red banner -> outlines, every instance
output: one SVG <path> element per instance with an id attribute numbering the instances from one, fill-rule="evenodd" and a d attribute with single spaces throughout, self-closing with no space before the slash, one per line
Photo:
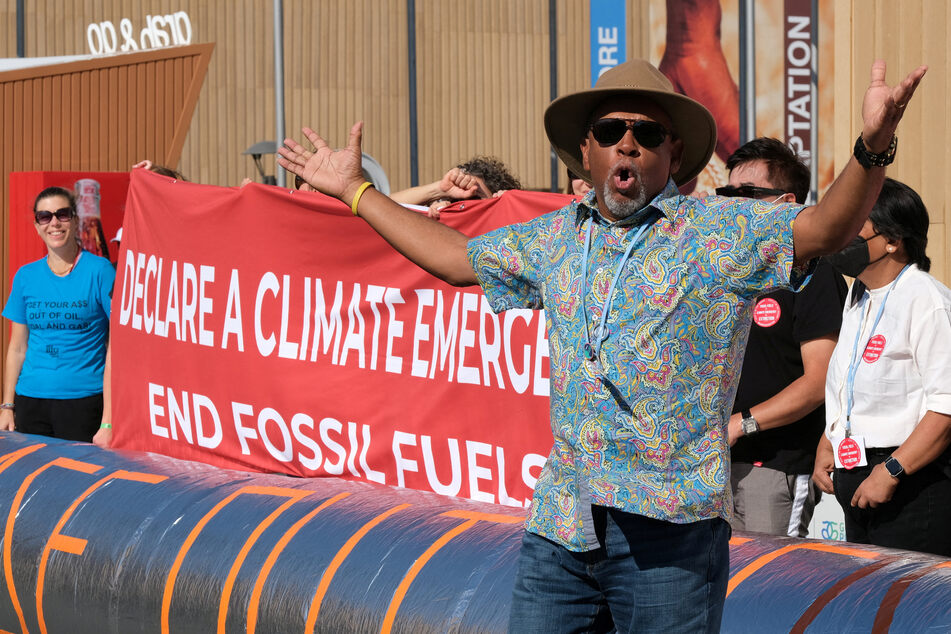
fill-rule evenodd
<path id="1" fill-rule="evenodd" d="M 432 491 L 511 506 L 525 506 L 551 444 L 548 422 L 548 346 L 543 312 L 520 310 L 493 315 L 479 288 L 452 288 L 407 262 L 341 203 L 320 195 L 258 185 L 229 189 L 176 181 L 134 169 L 127 205 L 112 316 L 115 445 L 235 468 L 313 476 L 332 475 Z M 496 199 L 458 204 L 443 213 L 441 221 L 471 236 L 558 208 L 570 199 L 563 195 L 512 191 Z"/>

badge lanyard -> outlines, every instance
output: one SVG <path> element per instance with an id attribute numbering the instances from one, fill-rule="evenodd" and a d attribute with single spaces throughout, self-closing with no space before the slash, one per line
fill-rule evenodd
<path id="1" fill-rule="evenodd" d="M 864 329 L 860 326 L 857 331 L 854 341 L 850 362 L 847 375 L 847 406 L 845 430 L 845 438 L 851 437 L 851 423 L 850 419 L 854 403 L 854 383 L 856 374 L 860 364 L 861 358 L 857 356 L 859 340 Z M 869 338 L 866 342 L 866 347 L 873 336 L 883 314 L 885 305 L 890 294 L 897 284 L 902 275 L 908 267 L 907 264 L 899 273 L 888 289 L 879 308 L 869 333 Z"/>
<path id="2" fill-rule="evenodd" d="M 607 340 L 606 320 L 616 286 L 623 269 L 632 252 L 633 248 L 657 216 L 653 216 L 646 219 L 629 243 L 613 277 L 602 310 L 600 323 L 596 331 L 596 341 L 592 343 L 585 299 L 587 292 L 587 269 L 593 225 L 595 221 L 593 215 L 589 220 L 582 257 L 583 257 L 581 271 L 582 282 L 581 297 L 581 309 L 584 322 L 586 341 L 584 345 L 585 357 L 590 361 L 598 361 L 603 341 Z"/>

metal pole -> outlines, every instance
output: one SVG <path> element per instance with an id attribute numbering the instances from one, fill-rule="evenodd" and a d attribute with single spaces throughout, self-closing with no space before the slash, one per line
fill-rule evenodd
<path id="1" fill-rule="evenodd" d="M 549 0 L 549 30 L 550 84 L 550 99 L 552 101 L 558 97 L 558 91 L 557 72 L 558 68 L 557 61 L 557 0 Z M 552 149 L 550 153 L 551 167 L 551 183 L 550 190 L 554 192 L 558 191 L 559 159 Z"/>
<path id="2" fill-rule="evenodd" d="M 811 47 L 812 51 L 810 81 L 811 88 L 810 109 L 810 143 L 811 147 L 810 168 L 811 173 L 810 190 L 810 204 L 818 200 L 819 149 L 818 134 L 818 123 L 817 119 L 819 110 L 818 103 L 818 31 L 819 15 L 818 0 L 812 0 L 811 7 Z"/>
<path id="3" fill-rule="evenodd" d="M 414 187 L 419 184 L 418 171 L 418 136 L 417 103 L 416 46 L 415 13 L 415 0 L 407 0 L 407 15 L 409 95 L 409 133 L 410 155 L 410 184 Z"/>
<path id="4" fill-rule="evenodd" d="M 25 56 L 25 11 L 24 0 L 17 0 L 16 5 L 16 27 L 17 49 L 17 57 L 21 58 Z"/>
<path id="5" fill-rule="evenodd" d="M 740 58 L 739 83 L 740 102 L 739 125 L 740 145 L 756 137 L 756 101 L 755 78 L 755 25 L 754 0 L 739 0 L 739 54 Z"/>
<path id="6" fill-rule="evenodd" d="M 283 0 L 274 0 L 273 4 L 274 12 L 274 62 L 275 82 L 274 86 L 275 96 L 275 119 L 276 147 L 282 147 L 286 135 L 285 126 L 284 86 L 283 41 Z M 275 162 L 277 186 L 286 187 L 286 171 Z"/>

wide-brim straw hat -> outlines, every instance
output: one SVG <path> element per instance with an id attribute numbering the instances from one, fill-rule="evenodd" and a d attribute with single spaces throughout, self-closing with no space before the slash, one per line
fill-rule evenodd
<path id="1" fill-rule="evenodd" d="M 670 117 L 675 134 L 684 142 L 681 166 L 672 176 L 678 186 L 686 183 L 700 173 L 712 155 L 716 144 L 716 124 L 710 112 L 698 102 L 674 91 L 672 84 L 656 67 L 644 60 L 633 60 L 611 68 L 600 77 L 594 87 L 557 98 L 546 109 L 544 120 L 547 135 L 557 154 L 571 171 L 590 182 L 590 172 L 584 168 L 580 146 L 586 134 L 591 113 L 601 102 L 614 97 L 638 97 L 650 99 Z"/>

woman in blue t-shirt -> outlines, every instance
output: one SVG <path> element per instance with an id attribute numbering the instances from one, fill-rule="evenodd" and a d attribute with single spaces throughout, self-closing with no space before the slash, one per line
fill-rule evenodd
<path id="1" fill-rule="evenodd" d="M 79 230 L 75 199 L 70 191 L 60 187 L 50 187 L 39 193 L 34 204 L 34 226 L 47 248 L 46 257 L 21 267 L 15 275 L 10 295 L 2 314 L 12 322 L 10 343 L 6 357 L 0 408 L 0 429 L 90 442 L 104 424 L 103 433 L 112 432 L 103 416 L 103 381 L 108 339 L 111 296 L 116 272 L 108 260 L 82 250 L 77 236 Z"/>

